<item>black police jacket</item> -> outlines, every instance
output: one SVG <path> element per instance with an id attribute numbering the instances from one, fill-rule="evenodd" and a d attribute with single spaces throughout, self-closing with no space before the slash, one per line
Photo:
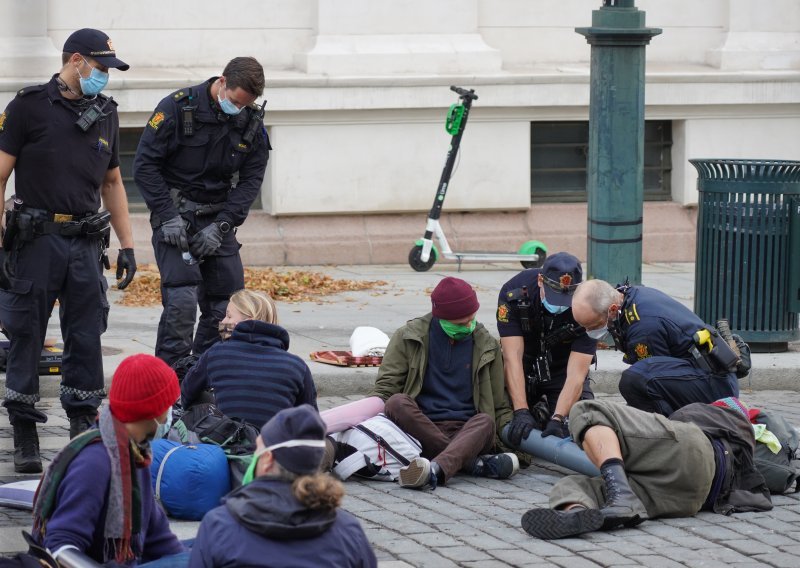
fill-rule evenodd
<path id="1" fill-rule="evenodd" d="M 134 163 L 134 179 L 149 209 L 162 223 L 179 214 L 170 195 L 170 188 L 178 188 L 184 197 L 199 203 L 225 203 L 224 209 L 214 215 L 216 220 L 225 220 L 237 227 L 244 221 L 261 187 L 271 148 L 266 130 L 262 124 L 251 143 L 244 142 L 242 136 L 256 108 L 247 107 L 237 116 L 226 115 L 210 97 L 210 86 L 218 77 L 213 77 L 202 84 L 181 89 L 162 99 L 149 119 L 139 143 Z M 187 133 L 185 107 L 192 107 L 191 133 Z M 239 177 L 234 184 L 235 173 Z"/>
<path id="2" fill-rule="evenodd" d="M 623 289 L 624 298 L 620 315 L 617 321 L 620 333 L 617 338 L 621 345 L 617 346 L 624 352 L 623 360 L 627 363 L 631 364 L 651 356 L 668 356 L 683 359 L 696 364 L 689 350 L 694 343 L 693 334 L 707 326 L 692 310 L 657 289 L 640 286 L 633 286 Z"/>
<path id="3" fill-rule="evenodd" d="M 498 332 L 501 338 L 509 336 L 522 336 L 524 341 L 524 363 L 525 373 L 529 372 L 532 359 L 540 355 L 542 335 L 546 336 L 567 326 L 579 327 L 573 318 L 571 309 L 557 315 L 551 314 L 543 307 L 538 283 L 539 269 L 528 269 L 521 272 L 504 284 L 499 294 L 496 316 Z M 550 349 L 550 363 L 549 367 L 554 386 L 564 382 L 569 356 L 572 351 L 592 355 L 596 353 L 596 342 L 583 331 L 577 335 L 568 335 Z M 524 286 L 531 306 L 526 310 L 531 331 L 526 333 L 523 329 L 522 322 L 524 315 L 520 308 Z"/>

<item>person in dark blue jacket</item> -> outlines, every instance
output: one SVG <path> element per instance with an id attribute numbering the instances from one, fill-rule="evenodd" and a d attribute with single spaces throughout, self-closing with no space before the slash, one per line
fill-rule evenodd
<path id="1" fill-rule="evenodd" d="M 224 318 L 220 324 L 220 333 L 225 340 L 212 346 L 187 373 L 181 385 L 182 401 L 185 408 L 198 401 L 206 389 L 213 389 L 215 402 L 220 411 L 230 417 L 244 420 L 257 428 L 261 427 L 280 410 L 305 404 L 317 408 L 315 387 L 308 365 L 298 356 L 288 353 L 289 333 L 278 324 L 275 304 L 269 296 L 260 292 L 241 290 L 232 295 Z"/>
<path id="2" fill-rule="evenodd" d="M 222 505 L 208 512 L 202 522 L 192 549 L 189 565 L 193 567 L 260 566 L 301 568 L 330 566 L 338 568 L 359 567 L 369 568 L 378 566 L 375 555 L 358 520 L 349 513 L 338 508 L 344 493 L 342 484 L 327 474 L 319 472 L 324 452 L 326 428 L 317 411 L 307 404 L 294 408 L 282 410 L 264 425 L 257 440 L 257 450 L 242 486 L 229 494 Z"/>
<path id="3" fill-rule="evenodd" d="M 704 330 L 712 334 L 717 332 L 680 302 L 653 288 L 623 285 L 617 288 L 602 280 L 590 280 L 578 286 L 572 301 L 572 311 L 576 322 L 586 328 L 588 336 L 598 339 L 610 331 L 618 348 L 624 353 L 623 360 L 632 366 L 622 373 L 619 385 L 620 392 L 630 406 L 646 411 L 658 413 L 668 416 L 678 409 L 695 402 L 709 403 L 730 396 L 738 397 L 739 391 L 737 374 L 734 369 L 719 364 L 711 358 L 702 356 L 703 347 L 695 344 L 694 335 Z"/>

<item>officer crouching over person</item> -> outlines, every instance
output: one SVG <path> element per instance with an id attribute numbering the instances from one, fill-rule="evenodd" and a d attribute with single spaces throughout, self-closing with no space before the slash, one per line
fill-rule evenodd
<path id="1" fill-rule="evenodd" d="M 603 280 L 590 280 L 579 286 L 573 299 L 573 313 L 576 321 L 588 330 L 588 334 L 599 339 L 609 331 L 618 349 L 623 352 L 623 361 L 632 366 L 622 373 L 619 385 L 620 393 L 629 405 L 642 410 L 668 416 L 680 408 L 694 402 L 710 403 L 719 399 L 739 395 L 738 379 L 747 375 L 750 368 L 750 349 L 739 336 L 732 336 L 733 347 L 722 337 L 717 329 L 708 325 L 681 303 L 658 290 L 643 286 L 621 285 L 615 288 Z"/>
<path id="2" fill-rule="evenodd" d="M 506 283 L 501 289 L 498 300 L 497 323 L 503 356 L 506 387 L 514 409 L 513 418 L 508 431 L 509 442 L 516 447 L 536 428 L 542 430 L 542 436 L 554 435 L 565 439 L 569 434 L 566 418 L 576 401 L 594 398 L 589 382 L 589 368 L 595 356 L 596 344 L 575 321 L 570 308 L 574 291 L 582 279 L 582 270 L 579 260 L 569 253 L 561 252 L 548 256 L 541 269 L 524 270 Z"/>
<path id="3" fill-rule="evenodd" d="M 237 57 L 229 62 L 220 77 L 213 77 L 201 84 L 182 88 L 161 100 L 144 129 L 134 162 L 134 178 L 151 213 L 152 242 L 160 274 L 163 310 L 158 328 L 155 354 L 170 365 L 194 352 L 198 356 L 219 339 L 218 326 L 232 293 L 244 288 L 243 268 L 234 229 L 244 222 L 261 186 L 271 147 L 263 123 L 263 108 L 252 104 L 263 92 L 265 80 L 262 66 L 253 57 Z M 198 303 L 201 313 L 195 335 L 194 330 Z"/>
<path id="4" fill-rule="evenodd" d="M 15 198 L 5 223 L 0 301 L 0 320 L 11 341 L 7 362 L 5 406 L 14 430 L 14 465 L 17 473 L 37 473 L 42 471 L 36 423 L 44 423 L 47 417 L 33 406 L 39 399 L 38 367 L 48 322 L 56 299 L 60 302 L 59 310 L 64 347 L 60 399 L 70 421 L 71 438 L 93 425 L 100 402 L 105 393 L 100 336 L 106 329 L 109 306 L 106 297 L 107 284 L 101 266 L 110 267 L 106 253 L 111 223 L 122 246 L 117 259 L 118 288 L 126 288 L 136 270 L 126 195 L 119 168 L 119 123 L 115 102 L 100 93 L 108 82 L 110 67 L 125 71 L 130 67 L 117 57 L 110 38 L 100 30 L 82 29 L 71 34 L 64 44 L 61 69 L 48 83 L 21 89 L 0 116 L 0 189 L 4 192 L 12 169 L 15 173 Z M 106 210 L 98 214 L 102 202 Z"/>

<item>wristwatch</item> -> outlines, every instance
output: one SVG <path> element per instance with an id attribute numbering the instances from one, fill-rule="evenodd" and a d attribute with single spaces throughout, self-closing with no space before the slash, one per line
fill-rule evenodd
<path id="1" fill-rule="evenodd" d="M 560 414 L 555 413 L 551 416 L 551 420 L 553 420 L 557 421 L 561 423 L 565 423 L 565 418 L 564 416 Z"/>
<path id="2" fill-rule="evenodd" d="M 231 223 L 225 220 L 221 220 L 223 221 L 218 221 L 217 224 L 222 234 L 227 234 L 231 229 Z"/>

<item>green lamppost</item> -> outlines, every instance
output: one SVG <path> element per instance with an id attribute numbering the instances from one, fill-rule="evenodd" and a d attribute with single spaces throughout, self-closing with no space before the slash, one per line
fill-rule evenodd
<path id="1" fill-rule="evenodd" d="M 591 28 L 575 28 L 591 44 L 589 138 L 587 187 L 588 197 L 588 277 L 603 279 L 613 284 L 629 278 L 632 285 L 641 283 L 642 245 L 644 126 L 645 48 L 653 36 L 660 34 L 662 29 L 645 27 L 645 13 L 636 8 L 633 0 L 605 0 L 600 8 L 593 11 Z"/>

